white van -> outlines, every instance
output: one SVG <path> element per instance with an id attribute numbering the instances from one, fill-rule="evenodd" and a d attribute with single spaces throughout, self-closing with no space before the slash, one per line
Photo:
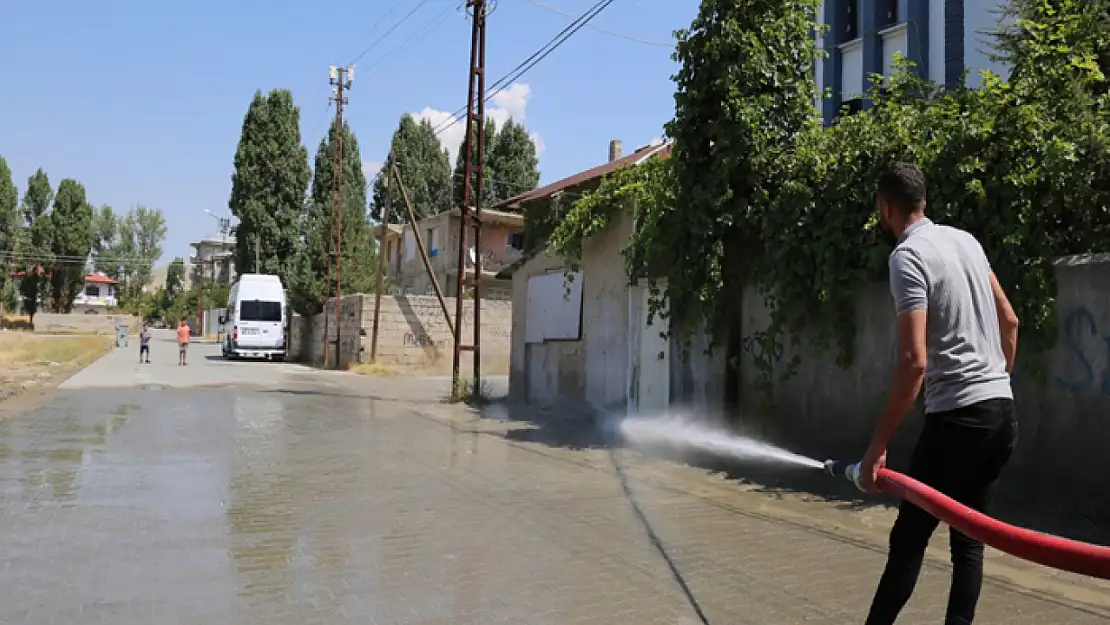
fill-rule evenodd
<path id="1" fill-rule="evenodd" d="M 286 353 L 286 337 L 287 303 L 284 289 L 279 277 L 275 275 L 253 274 L 242 274 L 231 289 L 225 318 L 221 319 L 225 329 L 225 340 L 223 346 L 223 355 L 227 358 L 261 358 L 283 360 Z"/>

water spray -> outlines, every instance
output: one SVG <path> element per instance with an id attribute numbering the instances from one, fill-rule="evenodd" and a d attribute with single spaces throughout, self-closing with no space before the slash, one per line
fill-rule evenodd
<path id="1" fill-rule="evenodd" d="M 1010 525 L 972 509 L 912 478 L 886 468 L 880 468 L 875 483 L 877 490 L 909 502 L 963 533 L 988 545 L 1017 557 L 1049 567 L 1103 579 L 1110 579 L 1110 547 L 1085 543 Z M 822 467 L 829 476 L 845 478 L 863 492 L 861 481 L 861 463 L 850 464 L 841 461 L 827 460 Z"/>

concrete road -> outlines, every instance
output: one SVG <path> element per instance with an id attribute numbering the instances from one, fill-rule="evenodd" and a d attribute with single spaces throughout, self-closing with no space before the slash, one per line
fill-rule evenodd
<path id="1" fill-rule="evenodd" d="M 540 625 L 572 623 L 771 625 L 860 623 L 883 560 L 881 548 L 711 494 L 695 478 L 682 488 L 662 486 L 625 469 L 626 454 L 523 442 L 461 427 L 471 421 L 438 402 L 448 385 L 443 380 L 357 378 L 281 364 L 222 362 L 215 345 L 193 345 L 188 367 L 178 367 L 170 338 L 159 336 L 150 365 L 137 365 L 137 346 L 115 352 L 67 382 L 49 402 L 0 422 L 0 623 L 73 624 L 441 624 L 514 623 Z M 992 579 L 985 588 L 979 622 L 991 624 L 1107 624 L 1107 612 Z M 900 624 L 940 623 L 947 584 L 945 569 L 930 564 Z"/>

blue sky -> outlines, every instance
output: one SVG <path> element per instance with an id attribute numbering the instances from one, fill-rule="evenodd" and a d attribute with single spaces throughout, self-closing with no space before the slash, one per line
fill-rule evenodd
<path id="1" fill-rule="evenodd" d="M 189 242 L 215 230 L 216 223 L 204 210 L 226 215 L 233 157 L 244 113 L 255 89 L 290 88 L 302 112 L 302 139 L 313 153 L 329 122 L 327 66 L 349 62 L 413 8 L 421 0 L 338 0 L 328 3 L 286 0 L 195 0 L 184 4 L 145 0 L 38 0 L 0 3 L 0 154 L 6 158 L 22 194 L 28 176 L 41 165 L 54 185 L 67 176 L 83 182 L 93 205 L 107 203 L 121 212 L 136 204 L 163 209 L 170 227 L 161 263 L 189 252 Z M 673 30 L 687 26 L 697 10 L 697 0 L 617 0 L 598 17 L 503 93 L 490 110 L 493 116 L 513 115 L 541 138 L 540 167 L 544 184 L 605 161 L 609 139 L 622 139 L 627 150 L 658 137 L 673 108 L 671 48 L 634 42 L 597 31 L 601 29 L 650 42 L 670 42 Z M 359 138 L 362 158 L 368 166 L 383 160 L 400 115 L 410 111 L 438 118 L 465 105 L 470 24 L 457 9 L 461 0 L 430 0 L 359 61 L 345 114 Z M 553 11 L 578 15 L 596 0 L 534 0 L 499 0 L 489 22 L 487 47 L 488 85 L 517 65 L 570 22 Z"/>

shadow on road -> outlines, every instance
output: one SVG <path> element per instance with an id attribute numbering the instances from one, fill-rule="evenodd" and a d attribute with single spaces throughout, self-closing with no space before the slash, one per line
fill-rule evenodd
<path id="1" fill-rule="evenodd" d="M 800 495 L 804 501 L 827 502 L 842 510 L 857 511 L 878 507 L 895 507 L 899 502 L 891 497 L 861 493 L 845 481 L 832 479 L 820 471 L 723 458 L 710 454 L 670 449 L 637 449 L 650 456 L 707 470 L 751 491 L 779 499 Z M 573 449 L 611 449 L 628 447 L 619 435 L 620 416 L 608 416 L 572 408 L 546 410 L 498 401 L 482 408 L 478 411 L 482 418 L 510 421 L 517 425 L 503 434 L 509 440 Z M 1039 531 L 1097 544 L 1110 544 L 1110 519 L 1093 519 L 1064 512 L 1055 502 L 1030 500 L 1022 491 L 1020 480 L 1012 478 L 1008 483 L 1004 475 L 997 504 L 991 514 L 1005 522 Z M 895 462 L 892 467 L 896 470 L 905 469 Z"/>
<path id="2" fill-rule="evenodd" d="M 675 581 L 682 591 L 687 601 L 703 625 L 709 625 L 709 621 L 681 571 L 671 557 L 662 541 L 655 532 L 652 525 L 640 506 L 617 454 L 615 450 L 609 449 L 609 458 L 622 490 L 633 512 L 649 540 L 666 564 Z"/>

